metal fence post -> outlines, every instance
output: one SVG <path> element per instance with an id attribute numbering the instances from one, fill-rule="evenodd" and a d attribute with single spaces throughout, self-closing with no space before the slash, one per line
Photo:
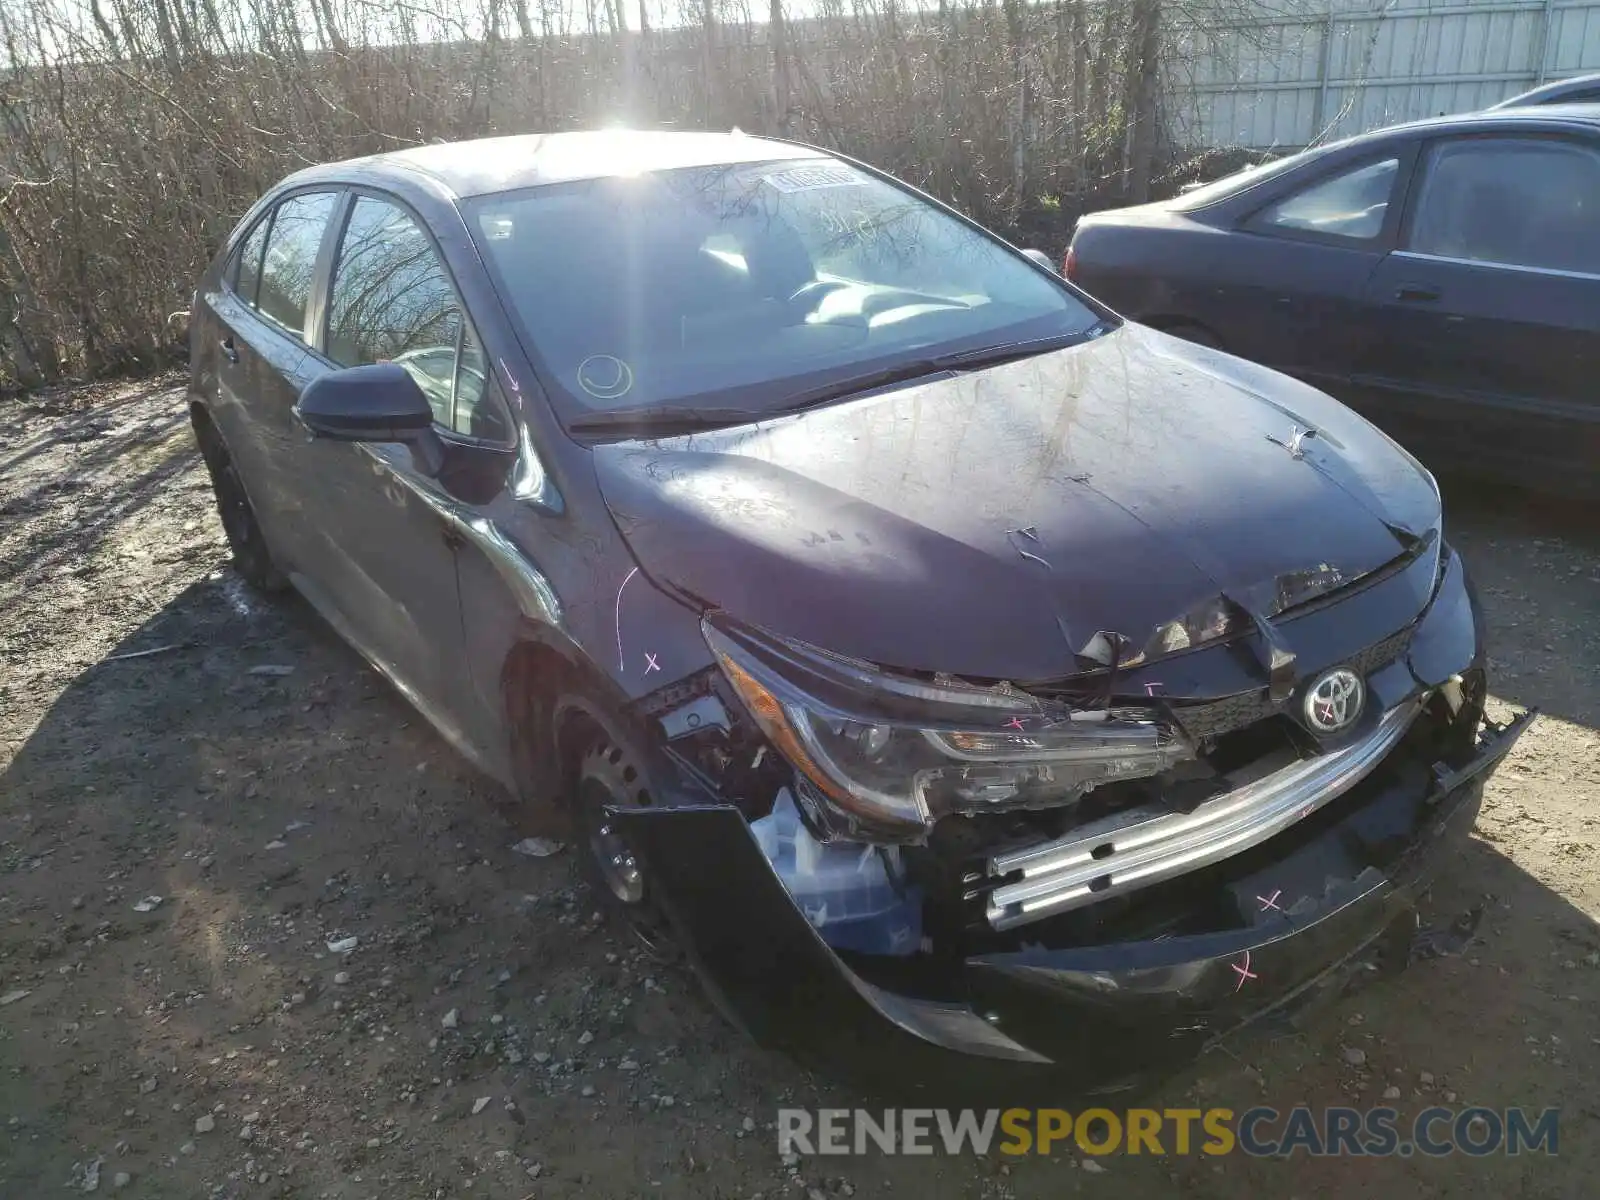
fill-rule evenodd
<path id="1" fill-rule="evenodd" d="M 1331 46 L 1335 30 L 1335 16 L 1331 8 L 1323 21 L 1317 78 L 1318 90 L 1315 98 L 1310 133 L 1307 144 L 1322 135 L 1329 90 Z"/>
<path id="2" fill-rule="evenodd" d="M 1534 48 L 1538 56 L 1535 72 L 1535 86 L 1546 83 L 1550 46 L 1550 38 L 1554 23 L 1554 0 L 1544 0 L 1541 24 L 1541 33 Z"/>

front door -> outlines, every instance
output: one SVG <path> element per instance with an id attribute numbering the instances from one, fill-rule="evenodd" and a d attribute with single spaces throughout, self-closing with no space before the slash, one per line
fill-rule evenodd
<path id="1" fill-rule="evenodd" d="M 305 502 L 323 515 L 310 529 L 299 565 L 307 579 L 296 581 L 458 748 L 486 767 L 485 719 L 465 661 L 456 562 L 463 529 L 479 506 L 502 490 L 516 449 L 512 421 L 489 377 L 483 354 L 435 244 L 410 210 L 382 196 L 354 193 L 333 261 L 326 303 L 326 335 L 314 357 L 319 370 L 390 361 L 405 367 L 429 398 L 446 451 L 445 469 L 436 478 L 419 469 L 405 445 L 302 440 L 295 475 Z"/>
<path id="2" fill-rule="evenodd" d="M 1518 134 L 1440 139 L 1427 148 L 1397 250 L 1374 273 L 1367 292 L 1380 317 L 1362 364 L 1362 381 L 1380 409 L 1377 418 L 1441 462 L 1477 465 L 1555 487 L 1590 484 L 1600 452 L 1600 140 L 1557 135 Z"/>

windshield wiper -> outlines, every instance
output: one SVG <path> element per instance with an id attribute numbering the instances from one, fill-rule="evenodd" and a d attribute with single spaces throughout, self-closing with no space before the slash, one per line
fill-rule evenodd
<path id="1" fill-rule="evenodd" d="M 1058 334 L 1047 337 L 992 345 L 913 360 L 792 394 L 764 415 L 789 414 L 848 396 L 937 374 L 977 369 L 1033 356 L 1064 348 L 1099 334 L 1106 323 L 1100 322 L 1088 329 L 1068 334 Z"/>
<path id="2" fill-rule="evenodd" d="M 1098 322 L 1084 330 L 1040 338 L 1004 343 L 943 355 L 933 360 L 942 369 L 975 369 L 1038 355 L 1061 349 L 1098 336 L 1106 330 L 1107 322 Z"/>
<path id="3" fill-rule="evenodd" d="M 570 422 L 571 432 L 648 433 L 666 435 L 699 431 L 752 422 L 790 414 L 842 397 L 948 370 L 932 358 L 902 363 L 833 381 L 816 387 L 782 395 L 780 403 L 758 410 L 737 408 L 654 406 L 596 412 Z"/>
<path id="4" fill-rule="evenodd" d="M 594 412 L 571 422 L 568 428 L 575 433 L 596 432 L 669 434 L 694 432 L 747 423 L 771 416 L 770 412 L 733 408 L 687 408 L 679 406 L 646 406 L 634 408 Z"/>
<path id="5" fill-rule="evenodd" d="M 570 423 L 571 432 L 648 433 L 663 435 L 694 432 L 753 422 L 803 411 L 838 399 L 938 374 L 977 369 L 1046 353 L 1098 336 L 1108 324 L 1101 322 L 1085 330 L 1029 340 L 1004 343 L 906 361 L 783 395 L 781 403 L 760 410 L 737 408 L 660 406 L 594 412 Z"/>

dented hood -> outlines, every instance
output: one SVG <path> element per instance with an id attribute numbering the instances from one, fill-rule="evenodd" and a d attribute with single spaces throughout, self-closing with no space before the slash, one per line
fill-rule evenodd
<path id="1" fill-rule="evenodd" d="M 1083 669 L 1078 654 L 1100 630 L 1121 633 L 1140 648 L 1156 629 L 1223 593 L 1261 611 L 1282 576 L 1333 568 L 1348 581 L 1395 559 L 1439 518 L 1433 480 L 1383 434 L 1318 391 L 1241 360 L 1130 324 L 1083 345 L 963 375 L 946 376 L 756 425 L 665 439 L 597 445 L 594 460 L 604 497 L 642 569 L 660 585 L 778 634 L 888 667 L 1022 681 L 1055 678 Z M 1295 429 L 1317 431 L 1293 449 Z"/>

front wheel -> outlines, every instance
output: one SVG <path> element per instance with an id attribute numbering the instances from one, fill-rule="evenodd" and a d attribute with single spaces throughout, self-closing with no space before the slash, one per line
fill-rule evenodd
<path id="1" fill-rule="evenodd" d="M 665 918 L 654 901 L 647 874 L 606 809 L 650 807 L 654 801 L 644 769 L 623 746 L 602 735 L 597 736 L 578 761 L 573 782 L 573 816 L 587 875 L 607 907 L 625 922 L 650 950 L 672 958 L 677 954 Z"/>

